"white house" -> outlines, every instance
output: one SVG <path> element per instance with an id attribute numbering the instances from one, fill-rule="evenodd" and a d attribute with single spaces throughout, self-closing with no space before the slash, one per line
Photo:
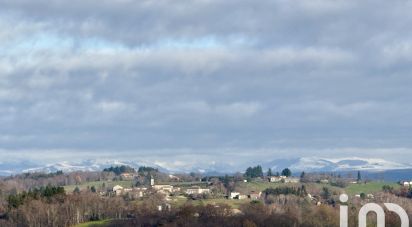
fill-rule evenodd
<path id="1" fill-rule="evenodd" d="M 196 188 L 189 188 L 186 190 L 186 194 L 190 194 L 188 195 L 195 194 L 205 194 L 210 193 L 210 189 L 203 189 L 199 187 L 194 187 Z"/>
<path id="2" fill-rule="evenodd" d="M 300 179 L 295 177 L 279 176 L 272 176 L 268 178 L 269 182 L 275 182 L 292 183 L 299 183 L 300 181 Z"/>
<path id="3" fill-rule="evenodd" d="M 151 187 L 157 191 L 157 192 L 161 193 L 166 194 L 174 192 L 174 187 L 171 185 L 154 185 Z"/>
<path id="4" fill-rule="evenodd" d="M 240 193 L 238 192 L 231 192 L 229 198 L 232 199 L 238 199 L 240 195 Z"/>
<path id="5" fill-rule="evenodd" d="M 153 189 L 158 190 L 162 190 L 172 192 L 173 188 L 173 186 L 171 185 L 153 185 Z"/>
<path id="6" fill-rule="evenodd" d="M 114 191 L 116 195 L 120 195 L 122 192 L 124 188 L 122 186 L 118 185 L 117 185 L 112 188 L 113 193 Z"/>
<path id="7" fill-rule="evenodd" d="M 401 184 L 402 185 L 406 187 L 411 186 L 412 186 L 412 181 L 402 181 Z"/>
<path id="8" fill-rule="evenodd" d="M 268 178 L 269 182 L 280 182 L 287 177 L 285 176 L 271 176 Z"/>

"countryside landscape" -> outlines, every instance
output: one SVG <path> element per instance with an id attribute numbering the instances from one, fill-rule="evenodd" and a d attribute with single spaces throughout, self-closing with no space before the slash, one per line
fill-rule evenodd
<path id="1" fill-rule="evenodd" d="M 136 169 L 125 165 L 105 167 L 102 171 L 80 171 L 65 173 L 61 171 L 47 173 L 29 172 L 1 178 L 0 226 L 72 226 L 76 227 L 97 226 L 339 226 L 339 196 L 346 193 L 350 199 L 345 205 L 350 206 L 349 223 L 353 226 L 357 225 L 357 213 L 363 204 L 372 202 L 381 203 L 387 201 L 395 201 L 410 213 L 412 208 L 412 181 L 401 180 L 394 182 L 379 180 L 370 180 L 363 176 L 361 171 L 310 173 L 302 172 L 294 173 L 288 168 L 280 170 L 270 168 L 264 171 L 260 165 L 247 167 L 244 172 L 228 175 L 215 176 L 196 173 L 169 174 L 152 167 L 142 166 Z M 400 226 L 400 218 L 390 212 L 386 219 L 387 226 Z M 370 226 L 377 223 L 372 214 L 369 221 Z"/>
<path id="2" fill-rule="evenodd" d="M 95 0 L 0 0 L 0 227 L 410 227 L 412 213 L 412 0 Z"/>

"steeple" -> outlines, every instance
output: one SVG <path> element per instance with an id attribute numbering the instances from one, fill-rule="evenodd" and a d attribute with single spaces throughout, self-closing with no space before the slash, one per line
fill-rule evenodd
<path id="1" fill-rule="evenodd" d="M 153 176 L 151 175 L 150 181 L 150 185 L 153 187 L 155 184 Z"/>

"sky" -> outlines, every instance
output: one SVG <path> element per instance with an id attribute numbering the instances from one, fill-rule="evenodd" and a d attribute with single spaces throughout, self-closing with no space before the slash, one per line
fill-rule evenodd
<path id="1" fill-rule="evenodd" d="M 297 157 L 369 157 L 403 161 L 412 159 L 412 2 L 404 0 L 385 1 L 321 0 L 241 0 L 154 1 L 144 0 L 0 0 L 0 152 L 3 162 L 23 159 L 46 162 L 93 158 L 107 158 L 144 160 L 176 166 L 192 163 L 241 162 Z"/>

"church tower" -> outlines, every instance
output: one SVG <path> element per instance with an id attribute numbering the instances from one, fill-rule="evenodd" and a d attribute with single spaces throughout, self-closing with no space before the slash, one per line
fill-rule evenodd
<path id="1" fill-rule="evenodd" d="M 155 184 L 153 176 L 151 176 L 150 181 L 150 185 L 153 187 Z"/>

